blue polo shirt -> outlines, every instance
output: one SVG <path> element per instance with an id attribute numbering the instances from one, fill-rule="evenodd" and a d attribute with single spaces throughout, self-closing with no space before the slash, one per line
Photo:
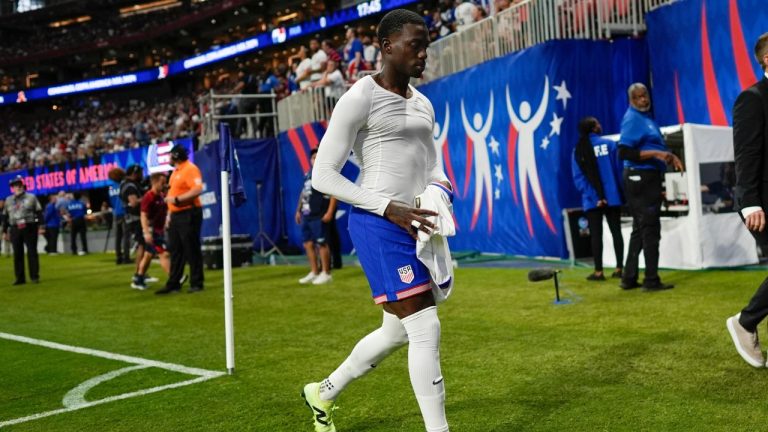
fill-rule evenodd
<path id="1" fill-rule="evenodd" d="M 651 150 L 669 151 L 659 127 L 655 121 L 650 117 L 649 113 L 642 112 L 630 106 L 624 115 L 621 126 L 621 135 L 619 141 L 619 146 L 624 146 L 636 149 L 640 151 Z M 666 172 L 666 163 L 656 158 L 639 162 L 624 160 L 624 167 L 637 170 L 657 170 L 662 172 Z"/>
<path id="2" fill-rule="evenodd" d="M 86 206 L 82 201 L 78 200 L 70 200 L 67 205 L 67 210 L 70 215 L 71 219 L 81 219 L 85 217 L 86 213 Z"/>
<path id="3" fill-rule="evenodd" d="M 616 144 L 611 140 L 600 137 L 594 133 L 589 136 L 596 158 L 600 177 L 604 193 L 608 206 L 620 206 L 624 204 L 624 200 L 621 162 L 618 157 Z M 572 171 L 575 185 L 582 195 L 582 206 L 585 211 L 596 208 L 599 195 L 582 171 L 574 155 L 572 159 Z"/>
<path id="4" fill-rule="evenodd" d="M 44 219 L 46 228 L 59 228 L 61 224 L 61 217 L 59 212 L 56 207 L 56 204 L 52 203 L 48 203 L 44 211 Z"/>
<path id="5" fill-rule="evenodd" d="M 123 217 L 125 214 L 125 212 L 122 201 L 120 197 L 120 189 L 119 184 L 115 182 L 111 182 L 109 189 L 109 195 L 110 205 L 113 210 L 113 215 L 116 217 Z"/>

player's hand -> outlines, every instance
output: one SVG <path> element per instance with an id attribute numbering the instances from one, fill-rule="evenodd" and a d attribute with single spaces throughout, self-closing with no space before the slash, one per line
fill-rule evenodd
<path id="1" fill-rule="evenodd" d="M 164 200 L 166 204 L 174 204 L 174 201 L 175 197 L 166 196 Z"/>
<path id="2" fill-rule="evenodd" d="M 151 234 L 144 234 L 144 238 L 145 242 L 149 245 L 152 245 L 153 243 L 153 238 Z"/>
<path id="3" fill-rule="evenodd" d="M 331 213 L 325 213 L 321 219 L 321 220 L 323 223 L 327 223 L 331 222 L 333 218 L 333 214 Z"/>
<path id="4" fill-rule="evenodd" d="M 300 225 L 302 219 L 301 214 L 298 210 L 295 214 L 295 221 L 297 225 Z"/>
<path id="5" fill-rule="evenodd" d="M 765 214 L 763 210 L 759 210 L 752 213 L 745 218 L 745 223 L 748 229 L 751 231 L 763 232 L 766 225 L 766 221 Z"/>
<path id="6" fill-rule="evenodd" d="M 391 201 L 387 207 L 384 213 L 385 218 L 403 228 L 415 239 L 417 239 L 417 230 L 430 234 L 435 227 L 433 223 L 426 219 L 427 216 L 438 216 L 436 212 L 430 210 L 424 209 L 413 208 L 403 203 Z"/>
<path id="7" fill-rule="evenodd" d="M 3 234 L 3 240 L 6 241 L 10 241 L 10 237 L 8 233 L 7 232 Z"/>
<path id="8" fill-rule="evenodd" d="M 598 200 L 597 204 L 596 204 L 598 208 L 602 208 L 607 206 L 607 200 L 603 199 L 599 200 Z"/>

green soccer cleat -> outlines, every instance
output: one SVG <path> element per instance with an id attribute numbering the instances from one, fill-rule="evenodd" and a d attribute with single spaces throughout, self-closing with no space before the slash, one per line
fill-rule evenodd
<path id="1" fill-rule="evenodd" d="M 313 412 L 313 419 L 316 432 L 337 432 L 333 423 L 333 412 L 336 408 L 334 402 L 322 400 L 319 395 L 320 383 L 312 383 L 305 385 L 301 394 L 307 404 Z"/>

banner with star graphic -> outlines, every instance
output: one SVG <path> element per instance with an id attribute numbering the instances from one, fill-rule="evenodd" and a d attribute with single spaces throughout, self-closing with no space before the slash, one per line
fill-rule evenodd
<path id="1" fill-rule="evenodd" d="M 448 176 L 454 186 L 454 207 L 458 228 L 457 236 L 449 240 L 453 249 L 534 256 L 567 257 L 561 209 L 580 206 L 580 196 L 574 187 L 571 172 L 572 151 L 578 138 L 577 123 L 584 116 L 596 116 L 602 124 L 605 133 L 616 133 L 627 105 L 626 88 L 635 81 L 648 83 L 646 50 L 643 40 L 618 40 L 613 43 L 589 41 L 552 41 L 472 68 L 418 88 L 431 100 L 435 110 L 436 120 L 433 137 Z"/>

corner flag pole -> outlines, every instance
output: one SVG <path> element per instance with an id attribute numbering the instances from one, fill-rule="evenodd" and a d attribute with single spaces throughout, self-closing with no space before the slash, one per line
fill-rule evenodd
<path id="1" fill-rule="evenodd" d="M 233 303 L 232 278 L 231 242 L 230 199 L 230 193 L 229 186 L 230 182 L 228 166 L 229 159 L 228 152 L 232 151 L 228 125 L 221 123 L 220 132 L 221 150 L 227 149 L 227 153 L 222 152 L 221 156 L 222 162 L 227 161 L 221 165 L 222 169 L 220 174 L 221 178 L 222 232 L 222 239 L 224 286 L 224 305 L 225 327 L 226 355 L 226 365 L 228 374 L 233 374 L 235 366 L 234 355 Z"/>

